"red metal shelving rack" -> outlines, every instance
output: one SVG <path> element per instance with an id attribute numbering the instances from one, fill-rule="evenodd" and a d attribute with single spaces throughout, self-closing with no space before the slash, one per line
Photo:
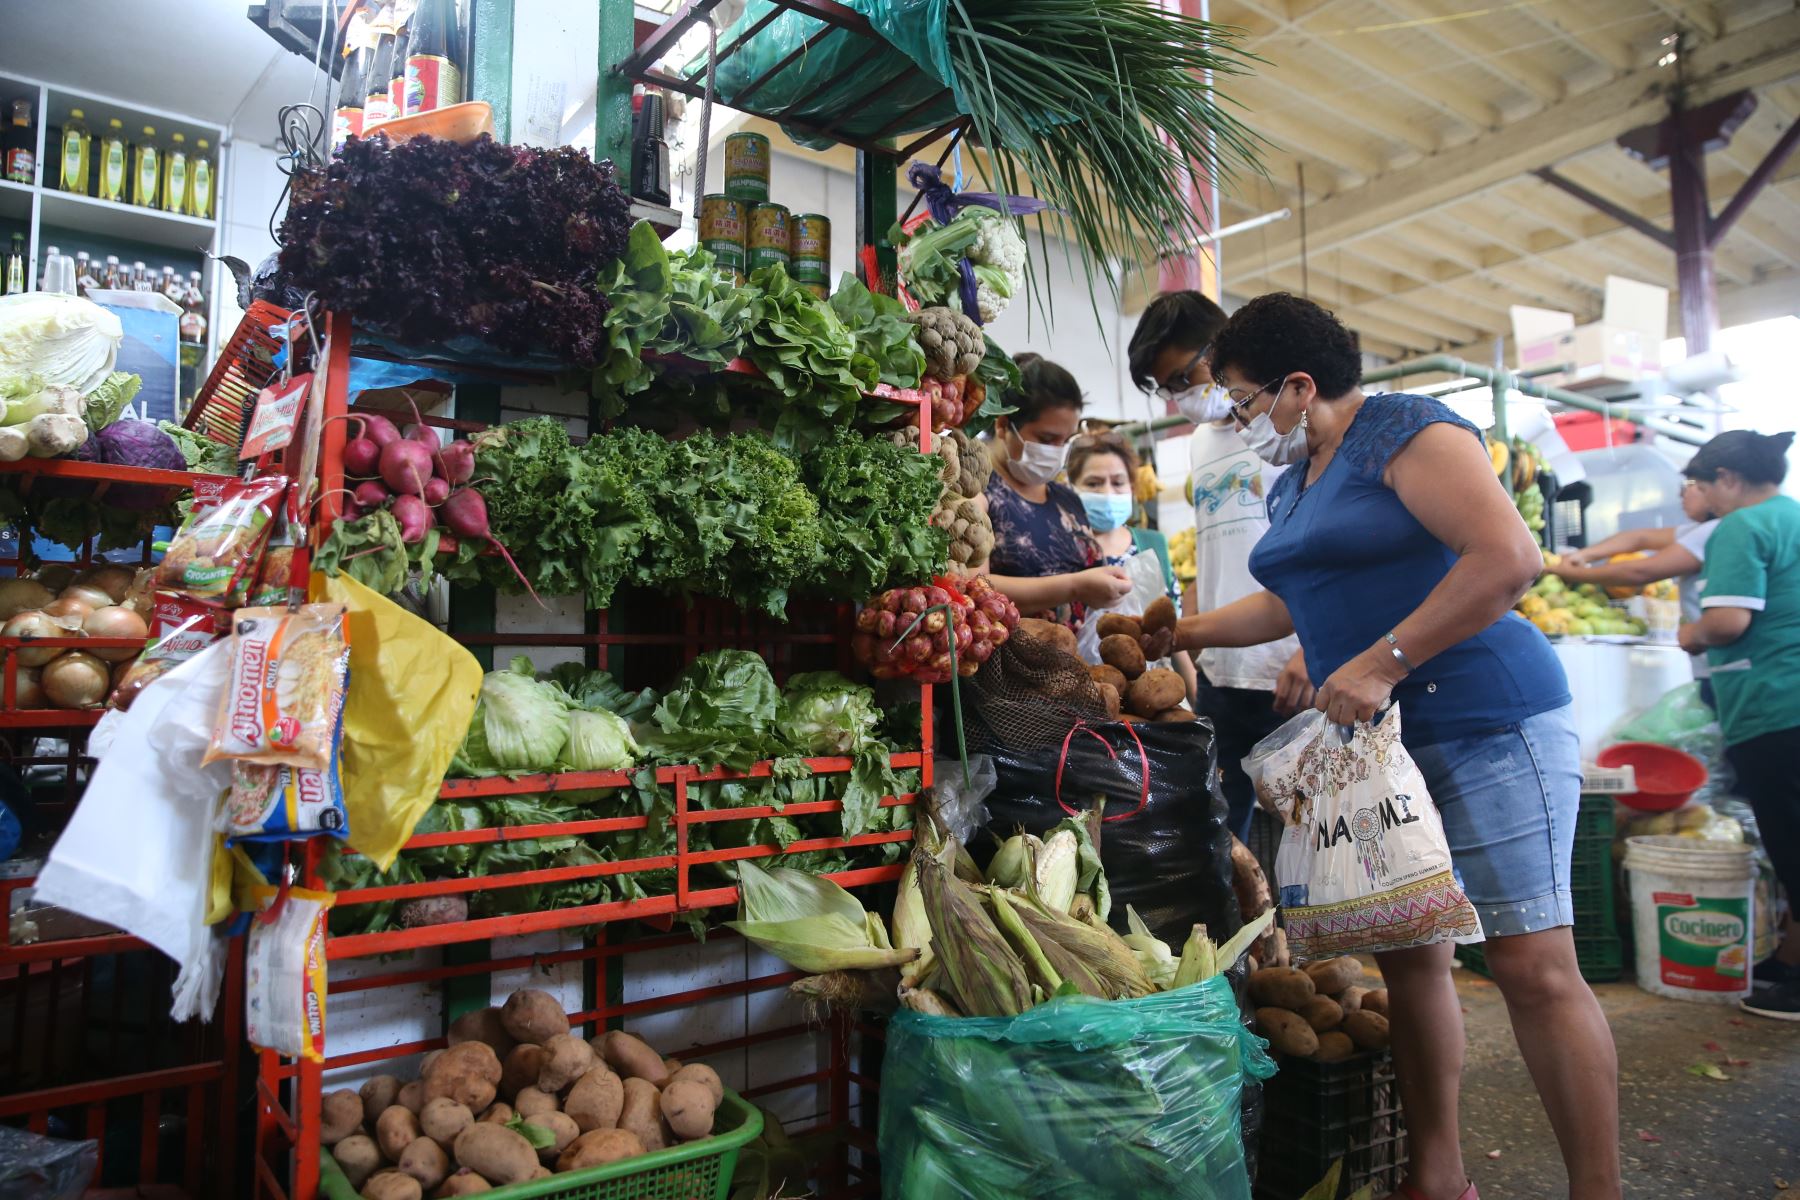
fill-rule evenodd
<path id="1" fill-rule="evenodd" d="M 328 997 L 406 984 L 444 983 L 531 964 L 586 963 L 595 974 L 595 995 L 605 997 L 609 965 L 633 953 L 689 942 L 684 933 L 622 943 L 609 940 L 607 924 L 635 920 L 662 926 L 674 915 L 736 904 L 736 888 L 693 875 L 738 859 L 909 841 L 911 830 L 806 839 L 787 846 L 689 850 L 690 831 L 721 823 L 825 814 L 842 810 L 839 800 L 711 810 L 689 805 L 691 786 L 771 775 L 767 761 L 744 773 L 675 765 L 655 769 L 656 782 L 673 790 L 675 853 L 647 858 L 348 890 L 337 894 L 336 907 L 487 891 L 509 887 L 673 869 L 676 883 L 665 895 L 327 938 L 327 958 L 333 963 L 529 933 L 599 927 L 581 947 L 549 954 L 484 959 L 329 982 Z M 682 612 L 679 625 L 652 632 L 611 632 L 602 612 L 595 632 L 458 634 L 469 645 L 581 647 L 594 650 L 602 667 L 608 647 L 662 648 L 688 661 L 702 651 L 730 646 L 759 650 L 780 678 L 795 668 L 795 654 L 849 671 L 850 604 L 793 605 L 793 625 L 779 625 L 715 601 L 697 601 Z M 316 1200 L 318 1192 L 318 1114 L 325 1071 L 414 1055 L 444 1045 L 442 1036 L 346 1054 L 330 1053 L 323 1064 L 260 1055 L 254 1161 L 256 1196 Z M 325 420 L 320 457 L 319 534 L 341 516 L 342 460 L 346 422 L 332 419 L 349 411 L 348 376 L 353 328 L 347 316 L 329 317 Z M 639 1015 L 786 987 L 799 973 L 780 972 L 633 1002 L 603 1002 L 570 1016 L 574 1025 L 600 1028 Z M 754 1088 L 751 1095 L 816 1084 L 828 1092 L 828 1124 L 851 1132 L 851 1083 L 872 1091 L 874 1082 L 852 1070 L 852 1027 L 833 1025 L 827 1068 Z M 626 816 L 415 835 L 402 851 L 530 838 L 643 830 L 649 817 Z M 444 781 L 439 798 L 454 799 L 628 786 L 632 776 L 622 771 Z M 920 687 L 921 748 L 892 756 L 895 770 L 919 770 L 922 788 L 931 784 L 932 702 L 930 687 Z M 679 1051 L 688 1062 L 757 1043 L 813 1034 L 805 1025 L 795 1025 Z M 893 882 L 903 869 L 895 863 L 829 875 L 846 887 Z M 881 396 L 919 406 L 922 450 L 931 448 L 930 408 L 920 393 L 883 388 Z M 308 842 L 301 871 L 305 886 L 322 887 L 319 869 L 324 847 Z M 816 775 L 846 774 L 854 764 L 847 757 L 805 760 Z M 466 432 L 484 427 L 478 422 L 427 416 L 427 424 Z M 883 807 L 912 804 L 914 794 L 884 798 Z M 757 373 L 742 360 L 726 368 L 731 374 Z M 855 1166 L 845 1163 L 836 1170 L 840 1185 Z"/>

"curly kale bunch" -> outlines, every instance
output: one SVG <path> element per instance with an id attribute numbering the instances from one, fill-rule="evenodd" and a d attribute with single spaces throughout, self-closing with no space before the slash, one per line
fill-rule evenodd
<path id="1" fill-rule="evenodd" d="M 547 351 L 565 361 L 586 366 L 606 356 L 606 301 L 595 279 L 597 268 L 622 256 L 630 230 L 629 200 L 616 182 L 611 162 L 594 163 L 583 150 L 504 145 L 485 135 L 468 145 L 423 138 L 393 144 L 383 137 L 350 140 L 325 170 L 297 175 L 281 235 L 280 267 L 298 287 L 315 291 L 328 309 L 352 313 L 359 322 L 410 343 L 430 344 L 465 334 L 482 338 L 508 354 Z"/>

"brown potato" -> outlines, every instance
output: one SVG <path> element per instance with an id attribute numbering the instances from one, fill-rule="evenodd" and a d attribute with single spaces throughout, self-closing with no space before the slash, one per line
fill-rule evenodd
<path id="1" fill-rule="evenodd" d="M 664 1069 L 670 1079 L 676 1074 L 683 1069 L 684 1064 L 678 1059 L 671 1056 L 665 1056 L 664 1060 Z"/>
<path id="2" fill-rule="evenodd" d="M 1128 724 L 1133 724 L 1148 723 L 1145 719 L 1129 712 L 1121 712 L 1118 718 L 1121 722 Z"/>
<path id="3" fill-rule="evenodd" d="M 1127 690 L 1129 682 L 1117 668 L 1105 663 L 1099 663 L 1088 666 L 1089 674 L 1095 683 L 1109 685 L 1115 688 L 1121 696 Z"/>
<path id="4" fill-rule="evenodd" d="M 1303 972 L 1292 968 L 1276 967 L 1263 967 L 1249 977 L 1249 988 L 1252 999 L 1259 1006 L 1277 1006 L 1296 1011 L 1316 994 L 1316 988 L 1311 979 Z"/>
<path id="5" fill-rule="evenodd" d="M 609 1031 L 603 1038 L 602 1054 L 608 1064 L 622 1076 L 643 1079 L 659 1088 L 668 1080 L 662 1058 L 639 1038 L 621 1031 Z"/>
<path id="6" fill-rule="evenodd" d="M 450 1048 L 430 1067 L 424 1078 L 424 1097 L 427 1102 L 440 1097 L 448 1097 L 464 1105 L 472 1112 L 484 1109 L 495 1100 L 502 1073 L 501 1065 L 492 1048 L 483 1042 L 471 1041 Z"/>
<path id="7" fill-rule="evenodd" d="M 567 1015 L 556 1000 L 546 992 L 536 989 L 521 989 L 510 995 L 501 1010 L 501 1022 L 506 1032 L 517 1041 L 542 1045 L 555 1035 L 568 1033 L 570 1028 Z"/>
<path id="8" fill-rule="evenodd" d="M 540 1162 L 533 1170 L 532 1174 L 528 1177 L 528 1181 L 534 1181 L 552 1177 L 554 1173 L 552 1168 L 544 1165 Z"/>
<path id="9" fill-rule="evenodd" d="M 1381 1015 L 1385 1018 L 1388 1014 L 1388 991 L 1386 987 L 1371 990 L 1365 994 L 1359 1007 L 1361 1011 L 1371 1012 Z"/>
<path id="10" fill-rule="evenodd" d="M 422 1070 L 421 1077 L 429 1080 L 432 1074 L 460 1065 L 473 1069 L 482 1078 L 498 1086 L 503 1074 L 500 1058 L 488 1044 L 478 1041 L 468 1041 L 449 1048 L 442 1052 L 441 1056 Z"/>
<path id="11" fill-rule="evenodd" d="M 528 1123 L 548 1132 L 556 1139 L 551 1146 L 538 1151 L 540 1161 L 547 1165 L 553 1165 L 560 1153 L 583 1132 L 571 1116 L 562 1112 L 541 1113 Z"/>
<path id="12" fill-rule="evenodd" d="M 385 1159 L 390 1162 L 398 1162 L 405 1149 L 423 1134 L 418 1115 L 403 1105 L 392 1105 L 378 1117 L 375 1128 L 375 1138 Z"/>
<path id="13" fill-rule="evenodd" d="M 1315 1031 L 1322 1034 L 1337 1028 L 1345 1018 L 1345 1010 L 1334 1000 L 1325 996 L 1314 996 L 1297 1010 Z"/>
<path id="14" fill-rule="evenodd" d="M 551 1038 L 542 1046 L 546 1056 L 537 1081 L 537 1087 L 546 1092 L 560 1093 L 589 1071 L 595 1065 L 596 1055 L 588 1042 L 575 1034 L 561 1034 Z"/>
<path id="15" fill-rule="evenodd" d="M 1268 965 L 1286 968 L 1292 964 L 1284 928 L 1277 927 L 1272 934 L 1271 940 L 1272 950 Z"/>
<path id="16" fill-rule="evenodd" d="M 529 1179 L 540 1164 L 536 1153 L 523 1136 L 506 1127 L 490 1123 L 475 1123 L 458 1136 L 454 1149 L 457 1163 L 473 1171 L 498 1187 Z"/>
<path id="17" fill-rule="evenodd" d="M 517 1042 L 506 1030 L 501 1020 L 501 1011 L 498 1007 L 491 1006 L 466 1013 L 454 1021 L 449 1027 L 447 1039 L 449 1045 L 454 1046 L 469 1041 L 483 1041 L 494 1050 L 497 1056 L 503 1059 Z"/>
<path id="18" fill-rule="evenodd" d="M 548 1055 L 541 1046 L 530 1043 L 522 1043 L 513 1047 L 506 1056 L 503 1062 L 502 1078 L 498 1088 L 499 1095 L 510 1099 L 524 1087 L 535 1086 Z"/>
<path id="19" fill-rule="evenodd" d="M 370 1178 L 360 1191 L 363 1200 L 422 1200 L 423 1190 L 421 1183 L 415 1176 L 398 1170 L 384 1170 Z"/>
<path id="20" fill-rule="evenodd" d="M 474 1121 L 473 1113 L 468 1107 L 448 1097 L 438 1097 L 427 1102 L 419 1115 L 419 1122 L 423 1134 L 443 1147 L 450 1148 L 462 1130 Z"/>
<path id="21" fill-rule="evenodd" d="M 1020 618 L 1016 633 L 1036 641 L 1044 642 L 1065 653 L 1074 656 L 1078 654 L 1077 641 L 1074 632 L 1061 623 L 1034 618 Z"/>
<path id="22" fill-rule="evenodd" d="M 563 1110 L 575 1121 L 581 1133 L 616 1127 L 622 1109 L 624 1092 L 623 1081 L 604 1063 L 589 1070 L 570 1090 L 565 1100 Z"/>
<path id="23" fill-rule="evenodd" d="M 1319 1048 L 1318 1035 L 1305 1020 L 1296 1013 L 1284 1008 L 1268 1006 L 1255 1009 L 1255 1019 L 1258 1030 L 1278 1052 L 1299 1057 L 1311 1057 Z"/>
<path id="24" fill-rule="evenodd" d="M 1363 998 L 1368 994 L 1369 989 L 1358 986 L 1353 986 L 1346 989 L 1336 997 L 1345 1014 L 1361 1010 Z"/>
<path id="25" fill-rule="evenodd" d="M 713 1127 L 713 1115 L 717 1103 L 705 1083 L 695 1080 L 672 1081 L 662 1092 L 659 1101 L 661 1115 L 675 1135 L 683 1140 L 692 1140 L 709 1136 Z"/>
<path id="26" fill-rule="evenodd" d="M 1334 958 L 1316 961 L 1306 965 L 1303 970 L 1313 981 L 1319 993 L 1328 995 L 1340 993 L 1363 978 L 1363 966 L 1359 960 L 1351 956 L 1341 956 Z"/>
<path id="27" fill-rule="evenodd" d="M 1124 698 L 1126 706 L 1135 714 L 1146 717 L 1153 717 L 1180 704 L 1186 697 L 1186 684 L 1177 673 L 1166 668 L 1155 668 L 1144 672 L 1133 680 Z"/>
<path id="28" fill-rule="evenodd" d="M 644 1079 L 634 1077 L 623 1080 L 624 1094 L 618 1128 L 632 1132 L 648 1150 L 663 1149 L 667 1143 L 663 1132 L 660 1109 L 660 1093 L 657 1087 Z"/>
<path id="29" fill-rule="evenodd" d="M 1346 1016 L 1342 1028 L 1360 1049 L 1378 1050 L 1387 1048 L 1390 1042 L 1388 1020 L 1383 1014 L 1367 1010 L 1365 996 L 1365 1008 Z"/>
<path id="30" fill-rule="evenodd" d="M 1163 629 L 1173 630 L 1178 619 L 1175 604 L 1169 596 L 1161 596 L 1147 606 L 1140 618 L 1142 633 L 1151 634 Z"/>
<path id="31" fill-rule="evenodd" d="M 437 1049 L 426 1053 L 420 1060 L 419 1072 L 421 1079 L 430 1073 L 435 1063 L 443 1056 L 444 1049 Z"/>
<path id="32" fill-rule="evenodd" d="M 1100 683 L 1098 687 L 1105 705 L 1108 716 L 1115 719 L 1119 717 L 1122 711 L 1122 701 L 1120 691 L 1109 683 Z"/>
<path id="33" fill-rule="evenodd" d="M 397 1102 L 402 1083 L 395 1075 L 384 1074 L 375 1076 L 364 1082 L 359 1090 L 366 1121 L 372 1120 L 389 1107 Z"/>
<path id="34" fill-rule="evenodd" d="M 1313 1057 L 1316 1061 L 1329 1063 L 1342 1061 L 1350 1057 L 1357 1051 L 1351 1037 L 1341 1032 L 1333 1031 L 1320 1034 L 1318 1039 L 1319 1045 Z"/>
<path id="35" fill-rule="evenodd" d="M 534 1085 L 521 1089 L 512 1103 L 518 1116 L 528 1120 L 540 1113 L 561 1110 L 557 1097 L 553 1094 L 545 1092 Z"/>
<path id="36" fill-rule="evenodd" d="M 416 1139 L 408 1145 L 397 1162 L 400 1170 L 418 1181 L 422 1190 L 435 1188 L 448 1176 L 453 1168 L 449 1157 L 444 1148 L 428 1135 Z"/>
<path id="37" fill-rule="evenodd" d="M 1146 664 L 1142 648 L 1137 639 L 1126 635 L 1114 635 L 1100 640 L 1099 650 L 1102 662 L 1115 668 L 1128 680 L 1134 680 L 1144 673 Z"/>
<path id="38" fill-rule="evenodd" d="M 465 1168 L 460 1168 L 447 1178 L 437 1191 L 433 1193 L 434 1198 L 451 1198 L 485 1193 L 493 1190 L 492 1186 L 481 1176 Z"/>
<path id="39" fill-rule="evenodd" d="M 396 1094 L 395 1103 L 407 1108 L 416 1115 L 421 1111 L 425 1100 L 423 1080 L 414 1080 L 403 1084 Z"/>
<path id="40" fill-rule="evenodd" d="M 647 1149 L 634 1133 L 620 1129 L 604 1129 L 584 1133 L 567 1146 L 558 1158 L 555 1169 L 559 1172 L 563 1172 L 605 1165 L 647 1153 Z"/>
<path id="41" fill-rule="evenodd" d="M 341 1089 L 325 1094 L 321 1101 L 320 1141 L 322 1145 L 330 1146 L 359 1131 L 364 1121 L 363 1099 L 358 1092 L 347 1089 Z"/>
<path id="42" fill-rule="evenodd" d="M 1140 618 L 1120 614 L 1106 613 L 1101 615 L 1096 625 L 1097 636 L 1101 639 L 1116 635 L 1128 636 L 1134 640 L 1139 639 L 1146 630 Z"/>
<path id="43" fill-rule="evenodd" d="M 505 1125 L 514 1118 L 515 1112 L 510 1104 L 497 1101 L 481 1113 L 476 1119 L 481 1122 L 493 1122 Z"/>
<path id="44" fill-rule="evenodd" d="M 382 1165 L 382 1153 L 375 1140 L 367 1135 L 358 1133 L 350 1135 L 342 1139 L 332 1147 L 332 1154 L 352 1187 L 359 1189 Z"/>
<path id="45" fill-rule="evenodd" d="M 696 1081 L 704 1084 L 713 1097 L 715 1105 L 722 1102 L 724 1091 L 721 1079 L 712 1067 L 702 1064 L 692 1064 L 680 1068 L 671 1076 L 670 1083 L 686 1081 Z"/>
<path id="46" fill-rule="evenodd" d="M 1198 719 L 1195 713 L 1185 708 L 1179 707 L 1173 707 L 1157 714 L 1151 719 L 1156 723 L 1184 723 L 1193 722 Z"/>

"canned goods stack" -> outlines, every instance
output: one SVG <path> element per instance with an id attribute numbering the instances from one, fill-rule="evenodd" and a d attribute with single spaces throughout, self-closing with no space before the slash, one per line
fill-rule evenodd
<path id="1" fill-rule="evenodd" d="M 753 133 L 735 133 L 726 138 L 724 152 L 724 181 L 725 195 L 753 204 L 768 202 L 770 194 L 771 151 L 769 139 L 764 135 Z"/>
<path id="2" fill-rule="evenodd" d="M 821 298 L 828 296 L 830 287 L 830 221 L 826 216 L 814 213 L 797 215 L 791 222 L 791 258 L 790 273 L 795 280 Z"/>
<path id="3" fill-rule="evenodd" d="M 785 268 L 790 266 L 792 239 L 790 212 L 786 206 L 774 203 L 758 203 L 751 208 L 748 254 L 749 269 L 753 271 L 760 267 L 778 263 Z"/>
<path id="4" fill-rule="evenodd" d="M 709 194 L 703 197 L 698 232 L 701 247 L 712 254 L 721 273 L 729 273 L 737 283 L 742 283 L 747 273 L 748 207 L 746 202 L 736 197 L 719 194 Z"/>
<path id="5" fill-rule="evenodd" d="M 713 255 L 721 270 L 733 273 L 739 281 L 759 267 L 780 263 L 795 281 L 822 299 L 830 293 L 830 219 L 819 213 L 793 215 L 786 206 L 771 201 L 771 147 L 768 137 L 755 133 L 735 133 L 726 138 L 724 152 L 724 193 L 704 196 L 699 226 L 699 242 Z"/>

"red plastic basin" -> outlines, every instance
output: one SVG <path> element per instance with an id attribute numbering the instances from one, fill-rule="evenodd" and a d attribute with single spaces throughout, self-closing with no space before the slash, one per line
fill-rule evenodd
<path id="1" fill-rule="evenodd" d="M 1670 811 L 1683 807 L 1708 778 L 1707 768 L 1699 759 L 1678 749 L 1653 743 L 1625 742 L 1606 747 L 1596 757 L 1596 763 L 1603 767 L 1633 766 L 1637 790 L 1616 796 L 1619 802 L 1636 810 L 1653 813 Z"/>

